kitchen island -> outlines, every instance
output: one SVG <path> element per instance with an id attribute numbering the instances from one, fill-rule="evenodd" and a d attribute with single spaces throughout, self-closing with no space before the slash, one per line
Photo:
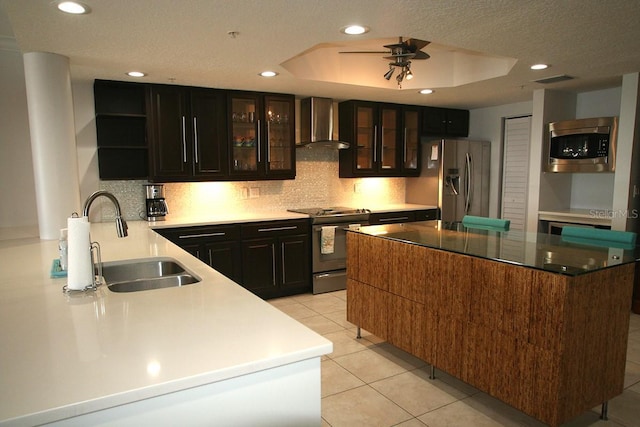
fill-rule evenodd
<path id="1" fill-rule="evenodd" d="M 451 229 L 438 220 L 417 223 L 370 226 L 348 232 L 347 289 L 347 320 L 485 392 L 552 426 L 557 426 L 622 393 L 635 263 L 640 255 L 637 250 L 566 243 L 559 236 L 467 229 L 461 226 Z"/>
<path id="2" fill-rule="evenodd" d="M 129 222 L 129 236 L 118 240 L 113 223 L 91 224 L 91 239 L 100 243 L 103 261 L 155 257 L 173 257 L 202 280 L 187 286 L 126 293 L 114 293 L 102 286 L 94 292 L 67 295 L 61 291 L 66 279 L 50 279 L 51 262 L 57 257 L 57 241 L 21 239 L 0 241 L 0 425 L 315 425 L 320 426 L 320 357 L 332 351 L 332 343 L 263 301 L 154 232 L 146 221 Z"/>

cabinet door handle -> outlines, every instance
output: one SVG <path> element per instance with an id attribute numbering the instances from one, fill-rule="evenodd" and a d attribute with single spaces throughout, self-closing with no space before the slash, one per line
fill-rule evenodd
<path id="1" fill-rule="evenodd" d="M 182 116 L 182 134 L 183 154 L 183 162 L 185 163 L 187 162 L 187 158 L 186 137 L 186 120 L 185 116 Z"/>
<path id="2" fill-rule="evenodd" d="M 184 235 L 179 235 L 179 239 L 188 239 L 192 238 L 211 237 L 220 236 L 224 236 L 227 234 L 224 232 L 215 232 L 211 233 L 194 234 Z"/>
<path id="3" fill-rule="evenodd" d="M 275 250 L 275 244 L 272 243 L 271 247 L 272 249 L 272 280 L 273 286 L 276 286 L 276 269 Z"/>
<path id="4" fill-rule="evenodd" d="M 385 218 L 380 218 L 379 221 L 381 222 L 400 221 L 405 221 L 409 219 L 409 217 L 405 216 L 401 217 Z"/>
<path id="5" fill-rule="evenodd" d="M 257 162 L 260 163 L 261 161 L 261 153 L 260 155 L 261 149 L 261 137 L 260 133 L 261 125 L 260 120 L 257 120 L 256 130 L 257 140 Z"/>
<path id="6" fill-rule="evenodd" d="M 200 252 L 198 248 L 196 251 L 196 258 L 200 259 Z"/>
<path id="7" fill-rule="evenodd" d="M 258 229 L 258 232 L 264 232 L 279 231 L 290 230 L 294 230 L 298 228 L 298 226 L 283 226 L 283 227 L 263 228 Z"/>
<path id="8" fill-rule="evenodd" d="M 281 245 L 281 254 L 282 282 L 284 284 L 286 284 L 286 278 L 285 259 L 285 246 L 282 242 Z"/>
<path id="9" fill-rule="evenodd" d="M 208 249 L 208 262 L 209 266 L 213 266 L 212 253 L 211 249 Z"/>
<path id="10" fill-rule="evenodd" d="M 404 139 L 403 148 L 403 164 L 406 164 L 407 160 L 407 129 L 405 126 L 404 130 L 403 141 Z"/>
<path id="11" fill-rule="evenodd" d="M 375 125 L 374 127 L 374 131 L 373 150 L 373 158 L 374 164 L 377 160 L 377 125 Z"/>
<path id="12" fill-rule="evenodd" d="M 194 145 L 195 159 L 195 163 L 199 163 L 199 152 L 198 154 L 199 148 L 198 138 L 197 123 L 197 119 L 194 115 L 193 119 L 194 135 Z"/>
<path id="13" fill-rule="evenodd" d="M 271 155 L 270 144 L 270 122 L 267 122 L 267 134 L 266 132 L 267 139 L 266 143 L 267 157 L 267 163 L 269 163 L 271 162 L 271 158 L 270 153 Z"/>

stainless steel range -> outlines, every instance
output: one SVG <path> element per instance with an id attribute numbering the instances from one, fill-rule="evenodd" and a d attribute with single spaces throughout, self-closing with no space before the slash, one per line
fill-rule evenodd
<path id="1" fill-rule="evenodd" d="M 358 209 L 343 207 L 290 209 L 291 212 L 302 213 L 310 216 L 312 224 L 312 255 L 313 289 L 314 294 L 346 289 L 346 229 L 360 225 L 368 225 L 370 211 L 366 209 Z"/>

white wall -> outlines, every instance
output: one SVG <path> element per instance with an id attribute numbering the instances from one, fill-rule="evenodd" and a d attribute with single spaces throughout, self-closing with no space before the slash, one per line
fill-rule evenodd
<path id="1" fill-rule="evenodd" d="M 502 158 L 503 124 L 505 118 L 515 117 L 532 114 L 532 102 L 528 101 L 524 102 L 504 105 L 500 106 L 470 110 L 470 127 L 469 138 L 474 139 L 491 141 L 491 165 L 490 186 L 489 217 L 500 217 L 500 205 Z"/>
<path id="2" fill-rule="evenodd" d="M 31 153 L 30 139 L 23 59 L 22 54 L 15 48 L 11 46 L 13 40 L 2 39 L 0 43 L 0 107 L 0 201 L 0 228 L 9 227 L 24 227 L 30 229 L 33 236 L 37 236 L 38 226 L 33 168 Z"/>
<path id="3" fill-rule="evenodd" d="M 577 173 L 572 175 L 570 207 L 574 208 L 589 209 L 611 209 L 613 202 L 614 173 Z M 606 117 L 613 116 L 619 116 L 622 86 L 610 89 L 579 93 L 576 102 L 576 118 Z"/>

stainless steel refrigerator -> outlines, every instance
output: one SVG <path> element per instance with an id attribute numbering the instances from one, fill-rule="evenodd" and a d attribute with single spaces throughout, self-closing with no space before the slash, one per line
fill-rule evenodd
<path id="1" fill-rule="evenodd" d="M 460 222 L 465 215 L 488 216 L 489 210 L 490 148 L 490 142 L 459 139 L 422 140 L 422 168 L 420 176 L 415 178 L 406 178 L 406 202 L 427 205 L 439 206 L 442 220 L 448 222 Z"/>

